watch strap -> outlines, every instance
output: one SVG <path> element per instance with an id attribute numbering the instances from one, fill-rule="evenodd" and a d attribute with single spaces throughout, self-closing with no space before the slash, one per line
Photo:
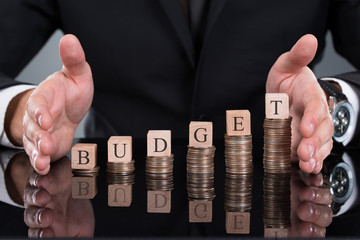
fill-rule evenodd
<path id="1" fill-rule="evenodd" d="M 319 79 L 318 81 L 322 89 L 330 96 L 334 96 L 336 99 L 341 100 L 347 100 L 347 98 L 345 94 L 340 90 L 336 87 L 329 81 Z"/>

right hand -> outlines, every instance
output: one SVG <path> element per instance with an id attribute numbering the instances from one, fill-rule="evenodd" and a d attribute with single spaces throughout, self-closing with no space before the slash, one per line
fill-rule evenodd
<path id="1" fill-rule="evenodd" d="M 23 144 L 26 152 L 29 156 L 32 165 L 39 174 L 44 175 L 48 173 L 50 169 L 50 162 L 58 159 L 66 154 L 70 149 L 73 139 L 75 131 L 77 127 L 89 109 L 92 101 L 94 89 L 92 75 L 90 67 L 86 61 L 84 52 L 78 39 L 72 35 L 66 35 L 60 40 L 59 51 L 61 60 L 63 64 L 62 70 L 51 75 L 36 88 L 31 95 L 28 100 L 23 122 Z"/>

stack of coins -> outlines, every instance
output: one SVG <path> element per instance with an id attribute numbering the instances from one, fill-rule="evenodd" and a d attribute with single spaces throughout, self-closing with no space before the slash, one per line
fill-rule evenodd
<path id="1" fill-rule="evenodd" d="M 252 196 L 252 182 L 253 176 L 251 173 L 246 175 L 232 174 L 227 173 L 225 183 L 225 210 L 228 212 L 251 212 Z"/>
<path id="2" fill-rule="evenodd" d="M 264 122 L 264 154 L 263 158 L 264 170 L 267 173 L 275 173 L 273 174 L 282 173 L 290 173 L 291 163 L 291 124 L 292 118 L 290 117 L 285 119 L 270 119 L 266 118 Z"/>
<path id="3" fill-rule="evenodd" d="M 265 228 L 286 228 L 290 226 L 290 212 L 291 208 L 290 197 L 291 192 L 290 187 L 290 182 L 291 174 L 269 174 L 265 173 L 263 182 L 264 188 L 264 213 L 263 220 Z"/>
<path id="4" fill-rule="evenodd" d="M 134 159 L 133 159 L 129 162 L 107 162 L 107 171 L 106 169 L 107 175 L 107 179 L 110 184 L 133 184 L 135 175 L 134 173 L 135 169 L 134 163 Z"/>
<path id="5" fill-rule="evenodd" d="M 72 172 L 74 176 L 85 177 L 89 177 L 98 176 L 99 174 L 100 167 L 98 166 L 94 167 L 96 168 L 88 169 L 72 169 Z"/>
<path id="6" fill-rule="evenodd" d="M 147 189 L 153 191 L 169 191 L 174 189 L 173 178 L 173 169 L 174 155 L 172 154 L 169 156 L 147 156 L 146 163 L 146 181 Z"/>
<path id="7" fill-rule="evenodd" d="M 208 147 L 198 147 L 188 146 L 187 161 L 187 183 L 188 199 L 191 201 L 207 200 L 208 201 L 213 200 L 215 196 L 214 183 L 214 162 L 215 148 L 214 146 Z"/>
<path id="8" fill-rule="evenodd" d="M 252 135 L 236 136 L 230 136 L 225 133 L 225 155 L 226 173 L 233 174 L 241 174 L 245 175 L 253 173 L 252 149 Z"/>

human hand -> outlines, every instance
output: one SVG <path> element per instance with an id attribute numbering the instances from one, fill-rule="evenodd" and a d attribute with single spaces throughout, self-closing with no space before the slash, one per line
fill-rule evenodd
<path id="1" fill-rule="evenodd" d="M 331 151 L 333 144 L 332 138 L 334 130 L 325 96 L 314 74 L 307 65 L 311 62 L 315 55 L 317 48 L 317 39 L 312 35 L 305 35 L 296 43 L 290 51 L 283 54 L 279 57 L 269 72 L 266 87 L 266 93 L 287 93 L 289 97 L 290 111 L 292 118 L 292 159 L 299 159 L 299 165 L 302 170 L 307 173 L 319 173 L 322 168 L 324 160 Z"/>
<path id="2" fill-rule="evenodd" d="M 321 173 L 315 175 L 313 174 L 307 174 L 301 171 L 298 168 L 292 169 L 291 186 L 291 225 L 289 233 L 290 237 L 325 237 L 326 231 L 326 227 L 330 225 L 332 221 L 332 211 L 330 205 L 332 201 L 332 196 L 329 188 L 323 187 L 324 178 Z"/>
<path id="3" fill-rule="evenodd" d="M 80 43 L 76 37 L 72 35 L 65 35 L 60 42 L 59 49 L 60 57 L 63 63 L 63 69 L 51 75 L 34 90 L 28 100 L 23 123 L 23 143 L 26 153 L 28 154 L 33 167 L 39 174 L 43 175 L 48 173 L 50 168 L 50 162 L 60 158 L 66 154 L 70 149 L 76 128 L 89 109 L 92 101 L 94 90 L 91 69 L 85 59 L 85 55 Z"/>
<path id="4" fill-rule="evenodd" d="M 24 197 L 24 203 L 25 207 L 24 216 L 24 221 L 29 228 L 28 233 L 28 237 L 93 237 L 95 221 L 93 210 L 90 200 L 86 199 L 72 199 L 72 186 L 71 181 L 72 177 L 70 160 L 65 157 L 52 164 L 52 168 L 47 176 L 43 176 L 38 174 L 34 171 L 30 178 L 25 190 Z"/>

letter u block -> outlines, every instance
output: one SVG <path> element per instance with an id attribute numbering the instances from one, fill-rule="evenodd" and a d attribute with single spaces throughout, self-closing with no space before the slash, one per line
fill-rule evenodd
<path id="1" fill-rule="evenodd" d="M 78 143 L 73 146 L 71 150 L 71 157 L 72 169 L 94 169 L 97 163 L 97 144 L 83 143 Z"/>
<path id="2" fill-rule="evenodd" d="M 130 162 L 132 159 L 132 137 L 130 136 L 113 136 L 109 138 L 108 143 L 108 161 L 111 162 Z"/>

